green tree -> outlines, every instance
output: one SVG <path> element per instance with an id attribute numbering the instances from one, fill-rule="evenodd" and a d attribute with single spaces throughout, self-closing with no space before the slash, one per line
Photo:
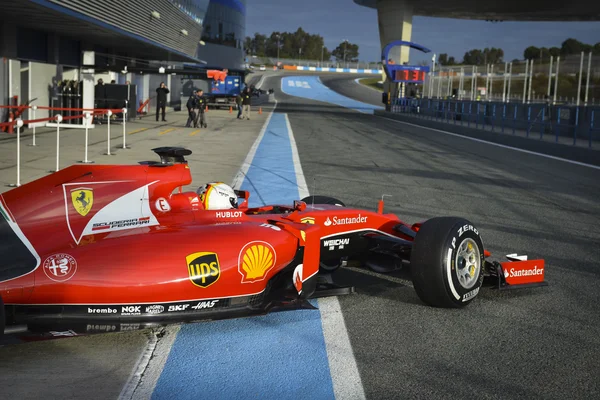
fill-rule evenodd
<path id="1" fill-rule="evenodd" d="M 555 58 L 559 56 L 560 54 L 560 48 L 556 47 L 551 47 L 549 50 L 549 54 Z"/>
<path id="2" fill-rule="evenodd" d="M 592 50 L 595 54 L 599 54 L 600 52 L 600 42 L 599 42 L 594 45 Z"/>
<path id="3" fill-rule="evenodd" d="M 356 62 L 358 61 L 359 51 L 359 45 L 344 41 L 333 50 L 332 55 L 337 61 Z"/>
<path id="4" fill-rule="evenodd" d="M 575 39 L 571 38 L 569 38 L 562 43 L 561 48 L 561 55 L 568 55 L 577 54 L 585 50 L 586 45 L 579 41 Z"/>
<path id="5" fill-rule="evenodd" d="M 540 49 L 537 47 L 533 46 L 530 46 L 525 49 L 523 54 L 524 58 L 525 59 L 529 60 L 530 59 L 536 59 L 539 57 Z"/>
<path id="6" fill-rule="evenodd" d="M 463 57 L 463 64 L 470 65 L 482 65 L 484 61 L 484 59 L 482 51 L 478 49 L 473 49 L 467 52 L 466 52 L 464 56 Z"/>
<path id="7" fill-rule="evenodd" d="M 441 53 L 438 58 L 438 64 L 443 65 L 448 65 L 448 54 L 444 53 Z"/>

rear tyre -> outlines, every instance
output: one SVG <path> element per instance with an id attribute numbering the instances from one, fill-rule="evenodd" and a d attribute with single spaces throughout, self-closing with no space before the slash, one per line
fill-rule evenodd
<path id="1" fill-rule="evenodd" d="M 435 307 L 456 308 L 466 306 L 476 297 L 483 281 L 484 250 L 482 240 L 477 229 L 466 219 L 455 217 L 442 217 L 429 219 L 421 226 L 415 238 L 411 253 L 411 269 L 415 291 L 421 300 L 427 304 Z"/>
<path id="2" fill-rule="evenodd" d="M 345 207 L 345 204 L 340 200 L 332 197 L 326 196 L 317 195 L 313 196 L 309 196 L 302 199 L 300 200 L 306 203 L 307 205 L 314 204 L 321 204 L 334 205 L 338 206 Z"/>
<path id="3" fill-rule="evenodd" d="M 0 336 L 1 338 L 4 334 L 6 318 L 6 316 L 4 304 L 1 296 L 0 299 Z"/>
<path id="4" fill-rule="evenodd" d="M 315 204 L 321 204 L 334 205 L 342 207 L 345 207 L 345 204 L 340 200 L 332 197 L 326 196 L 317 195 L 313 196 L 309 196 L 300 200 L 308 205 Z M 329 261 L 325 262 L 321 261 L 320 264 L 320 271 L 326 273 L 331 273 L 337 270 L 341 266 L 341 262 L 333 262 Z"/>

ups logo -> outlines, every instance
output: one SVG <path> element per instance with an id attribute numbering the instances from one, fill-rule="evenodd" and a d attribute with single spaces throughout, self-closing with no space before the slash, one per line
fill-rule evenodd
<path id="1" fill-rule="evenodd" d="M 191 254 L 186 257 L 186 260 L 188 267 L 189 278 L 193 284 L 199 287 L 205 288 L 215 283 L 220 278 L 220 267 L 217 255 L 216 253 L 208 252 L 200 252 Z"/>

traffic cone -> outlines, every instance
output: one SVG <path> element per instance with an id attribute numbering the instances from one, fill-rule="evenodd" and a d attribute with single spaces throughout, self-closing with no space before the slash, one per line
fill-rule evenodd
<path id="1" fill-rule="evenodd" d="M 208 109 L 208 105 L 206 105 L 205 112 L 208 112 L 209 108 Z"/>
<path id="2" fill-rule="evenodd" d="M 259 114 L 262 114 L 262 107 L 260 107 L 259 110 Z"/>
<path id="3" fill-rule="evenodd" d="M 229 111 L 230 115 L 232 112 L 232 106 L 230 106 Z"/>

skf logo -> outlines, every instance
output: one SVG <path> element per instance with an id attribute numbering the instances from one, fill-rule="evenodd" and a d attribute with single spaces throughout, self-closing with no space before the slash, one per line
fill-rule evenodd
<path id="1" fill-rule="evenodd" d="M 193 284 L 199 287 L 205 288 L 215 283 L 220 278 L 220 267 L 217 255 L 216 253 L 206 252 L 198 252 L 187 256 L 186 261 L 188 266 L 189 278 Z"/>
<path id="2" fill-rule="evenodd" d="M 265 242 L 255 241 L 257 242 L 250 242 L 243 247 L 240 253 L 238 263 L 238 269 L 242 277 L 242 283 L 251 283 L 264 280 L 268 272 L 275 266 L 276 258 L 276 254 L 272 246 Z"/>
<path id="3" fill-rule="evenodd" d="M 303 223 L 310 224 L 315 224 L 315 218 L 311 217 L 305 217 L 300 220 L 302 224 Z"/>
<path id="4" fill-rule="evenodd" d="M 82 216 L 86 216 L 90 211 L 93 205 L 93 189 L 89 188 L 79 188 L 71 190 L 71 195 L 72 203 L 76 211 Z"/>

